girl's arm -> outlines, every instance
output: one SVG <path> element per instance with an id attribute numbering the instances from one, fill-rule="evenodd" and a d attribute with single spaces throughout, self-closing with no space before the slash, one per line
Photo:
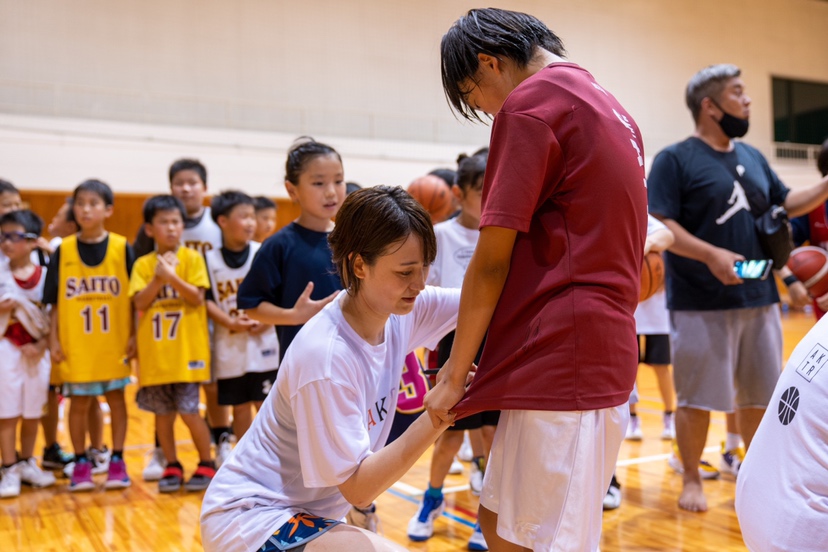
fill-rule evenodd
<path id="1" fill-rule="evenodd" d="M 436 386 L 427 393 L 424 402 L 433 426 L 437 428 L 454 418 L 450 411 L 464 395 L 467 378 L 481 343 L 490 324 L 493 313 L 501 294 L 510 269 L 511 256 L 517 234 L 516 230 L 492 226 L 481 228 L 479 240 L 464 278 L 455 338 L 449 359 L 438 374 Z"/>
<path id="2" fill-rule="evenodd" d="M 348 502 L 359 508 L 368 508 L 375 499 L 402 477 L 434 442 L 453 422 L 453 413 L 449 422 L 442 422 L 437 428 L 433 427 L 427 415 L 418 417 L 400 438 L 365 459 L 347 481 L 337 487 Z"/>

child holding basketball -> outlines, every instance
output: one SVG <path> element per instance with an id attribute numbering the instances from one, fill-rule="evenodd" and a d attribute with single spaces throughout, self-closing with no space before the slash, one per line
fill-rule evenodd
<path id="1" fill-rule="evenodd" d="M 331 260 L 328 236 L 334 226 L 333 221 L 345 197 L 345 184 L 341 157 L 333 148 L 309 138 L 301 138 L 289 149 L 286 164 L 285 187 L 292 201 L 299 204 L 301 212 L 297 219 L 266 240 L 254 259 L 250 270 L 238 290 L 237 308 L 245 311 L 251 319 L 275 326 L 279 339 L 280 357 L 284 357 L 290 344 L 303 325 L 333 299 L 341 287 Z"/>
<path id="2" fill-rule="evenodd" d="M 144 206 L 145 233 L 156 242 L 156 251 L 137 259 L 130 281 L 129 294 L 137 311 L 142 313 L 137 330 L 137 348 L 140 371 L 137 401 L 140 408 L 155 414 L 156 432 L 167 464 L 159 484 L 159 492 L 173 492 L 179 490 L 183 482 L 183 469 L 177 458 L 174 431 L 176 415 L 180 415 L 190 431 L 200 459 L 197 469 L 184 487 L 189 491 L 205 490 L 215 473 L 215 466 L 210 457 L 209 428 L 199 414 L 199 383 L 210 378 L 210 350 L 204 292 L 210 286 L 202 254 L 181 245 L 185 211 L 181 201 L 168 194 L 149 198 Z"/>
<path id="3" fill-rule="evenodd" d="M 253 407 L 258 410 L 274 384 L 279 364 L 279 345 L 274 326 L 254 321 L 237 308 L 237 289 L 249 270 L 261 244 L 251 240 L 257 227 L 256 200 L 239 191 L 226 191 L 212 198 L 211 214 L 222 230 L 223 242 L 222 248 L 208 251 L 205 256 L 211 286 L 206 296 L 208 314 L 215 324 L 213 335 L 213 370 L 218 382 L 218 399 L 220 405 L 233 406 L 233 433 L 240 439 L 253 421 Z"/>
<path id="4" fill-rule="evenodd" d="M 40 418 L 46 402 L 49 380 L 50 360 L 47 348 L 48 319 L 41 308 L 46 269 L 31 262 L 31 253 L 35 250 L 42 227 L 42 220 L 30 210 L 16 210 L 0 216 L 0 249 L 8 259 L 12 280 L 11 285 L 0 290 L 0 382 L 0 453 L 2 460 L 0 471 L 0 498 L 19 496 L 21 482 L 37 487 L 54 485 L 55 479 L 52 473 L 42 471 L 32 457 Z M 20 428 L 20 457 L 16 452 L 16 437 L 18 424 Z"/>
<path id="5" fill-rule="evenodd" d="M 346 291 L 304 325 L 285 354 L 276 384 L 247 434 L 219 472 L 204 497 L 201 520 L 202 540 L 206 551 L 299 550 L 312 539 L 332 550 L 400 550 L 404 549 L 380 536 L 340 523 L 352 505 L 365 507 L 404 474 L 452 420 L 434 429 L 426 416 L 419 417 L 401 437 L 383 449 L 392 423 L 405 354 L 418 347 L 432 345 L 455 324 L 459 291 L 425 286 L 428 270 L 435 256 L 436 242 L 428 213 L 402 189 L 380 186 L 354 192 L 345 202 L 330 237 L 333 259 Z"/>
<path id="6" fill-rule="evenodd" d="M 104 222 L 112 215 L 114 198 L 110 186 L 98 180 L 88 180 L 78 185 L 73 194 L 74 217 L 80 229 L 77 235 L 66 237 L 52 255 L 44 290 L 44 303 L 53 305 L 51 316 L 50 350 L 54 362 L 59 363 L 65 396 L 70 396 L 69 429 L 75 453 L 75 462 L 70 485 L 70 491 L 88 491 L 94 488 L 91 462 L 84 451 L 89 407 L 101 395 L 105 396 L 110 409 L 113 448 L 105 484 L 106 489 L 124 488 L 131 484 L 122 455 L 128 420 L 124 389 L 130 380 L 129 360 L 134 354 L 132 310 L 127 291 L 134 258 L 131 248 L 124 237 L 107 231 Z"/>
<path id="7" fill-rule="evenodd" d="M 463 277 L 478 240 L 483 181 L 488 155 L 487 149 L 469 157 L 464 155 L 460 157 L 456 180 L 452 192 L 460 207 L 460 214 L 454 218 L 436 225 L 434 229 L 437 243 L 436 259 L 429 273 L 428 284 L 459 289 L 462 285 Z M 484 427 L 484 454 L 472 460 L 482 474 L 500 412 L 479 412 L 460 420 L 451 427 L 436 441 L 432 457 L 429 484 L 418 510 L 409 523 L 407 531 L 408 537 L 414 541 L 425 541 L 433 535 L 435 521 L 445 509 L 442 488 L 451 465 L 463 442 L 464 431 L 482 431 Z M 441 340 L 438 350 L 438 365 L 442 365 L 448 358 L 454 338 L 454 331 Z M 467 547 L 471 550 L 488 550 L 487 545 L 477 523 Z M 472 492 L 479 495 L 480 488 L 472 486 Z M 481 344 L 476 361 L 484 348 Z"/>

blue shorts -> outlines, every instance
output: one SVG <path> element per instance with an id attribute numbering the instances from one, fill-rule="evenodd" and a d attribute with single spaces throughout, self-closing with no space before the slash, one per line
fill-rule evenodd
<path id="1" fill-rule="evenodd" d="M 124 378 L 97 382 L 75 383 L 63 383 L 63 395 L 67 397 L 78 396 L 100 396 L 112 391 L 123 390 L 131 381 L 129 377 Z"/>
<path id="2" fill-rule="evenodd" d="M 296 514 L 278 529 L 273 534 L 259 550 L 259 552 L 280 552 L 289 550 L 293 552 L 302 552 L 308 542 L 322 535 L 329 530 L 343 522 L 301 512 Z"/>

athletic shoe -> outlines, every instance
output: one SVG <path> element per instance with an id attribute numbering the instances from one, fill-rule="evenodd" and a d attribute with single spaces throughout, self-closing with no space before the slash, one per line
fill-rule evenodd
<path id="1" fill-rule="evenodd" d="M 158 481 L 158 489 L 160 493 L 166 493 L 177 492 L 181 488 L 183 481 L 183 472 L 180 464 L 167 465 Z"/>
<path id="2" fill-rule="evenodd" d="M 416 514 L 409 522 L 407 533 L 410 540 L 417 542 L 421 542 L 427 540 L 434 534 L 434 520 L 443 513 L 445 506 L 442 495 L 436 499 L 425 495 Z"/>
<path id="3" fill-rule="evenodd" d="M 74 459 L 74 455 L 62 450 L 60 444 L 56 442 L 49 447 L 44 447 L 41 465 L 44 469 L 57 470 L 61 470 Z"/>
<path id="4" fill-rule="evenodd" d="M 78 463 L 72 463 L 73 467 L 69 489 L 71 492 L 90 491 L 94 489 L 95 485 L 92 479 L 92 464 L 88 458 L 82 457 Z"/>
<path id="5" fill-rule="evenodd" d="M 448 474 L 454 475 L 458 475 L 464 473 L 464 468 L 462 464 L 455 455 L 449 470 Z"/>
<path id="6" fill-rule="evenodd" d="M 54 485 L 56 481 L 54 474 L 50 471 L 43 471 L 37 464 L 35 458 L 30 458 L 27 460 L 22 460 L 15 464 L 21 482 L 36 488 L 48 487 Z"/>
<path id="7" fill-rule="evenodd" d="M 7 468 L 0 468 L 0 498 L 10 498 L 19 496 L 21 491 L 21 480 L 17 464 L 16 464 Z"/>
<path id="8" fill-rule="evenodd" d="M 643 438 L 643 434 L 638 416 L 630 416 L 629 423 L 626 432 L 625 439 L 632 441 L 641 441 Z"/>
<path id="9" fill-rule="evenodd" d="M 457 456 L 462 461 L 466 462 L 470 462 L 473 458 L 473 451 L 471 446 L 470 439 L 468 432 L 464 432 L 464 437 L 463 442 Z"/>
<path id="10" fill-rule="evenodd" d="M 104 445 L 102 450 L 91 447 L 87 450 L 87 457 L 92 461 L 92 474 L 97 475 L 109 472 L 111 457 L 111 451 Z"/>
<path id="11" fill-rule="evenodd" d="M 107 479 L 104 485 L 104 489 L 121 489 L 129 487 L 131 485 L 131 481 L 127 472 L 124 459 L 120 457 L 117 457 L 108 461 Z"/>
<path id="12" fill-rule="evenodd" d="M 698 470 L 701 479 L 706 480 L 716 479 L 720 476 L 720 472 L 707 461 L 702 459 L 699 464 Z M 668 461 L 668 465 L 676 472 L 680 474 L 684 474 L 684 468 L 681 460 L 676 441 L 674 440 L 672 444 L 673 453 Z"/>
<path id="13" fill-rule="evenodd" d="M 157 481 L 164 477 L 165 469 L 167 466 L 167 462 L 162 449 L 160 447 L 156 447 L 148 452 L 149 460 L 142 474 L 144 481 Z"/>
<path id="14" fill-rule="evenodd" d="M 189 480 L 185 485 L 185 490 L 194 492 L 206 490 L 216 473 L 216 468 L 212 465 L 205 465 L 199 464 L 196 470 Z"/>
<path id="15" fill-rule="evenodd" d="M 215 463 L 216 468 L 219 468 L 229 457 L 233 449 L 233 443 L 235 443 L 236 439 L 234 435 L 228 433 L 224 433 L 219 437 L 219 442 L 216 446 Z"/>
<path id="16" fill-rule="evenodd" d="M 674 413 L 668 413 L 670 414 L 665 413 L 663 416 L 663 430 L 661 436 L 661 440 L 671 440 L 675 439 L 675 428 Z"/>
<path id="17" fill-rule="evenodd" d="M 379 518 L 376 512 L 376 504 L 372 503 L 370 507 L 366 509 L 362 509 L 352 506 L 346 517 L 346 522 L 350 525 L 375 533 L 379 533 Z"/>
<path id="18" fill-rule="evenodd" d="M 484 471 L 484 460 L 483 456 L 478 458 L 474 458 L 470 464 L 470 479 L 469 481 L 471 493 L 475 496 L 480 496 L 483 487 Z"/>
<path id="19" fill-rule="evenodd" d="M 617 480 L 615 475 L 613 474 L 607 493 L 603 500 L 603 510 L 614 510 L 621 506 L 622 496 L 619 482 Z"/>
<path id="20" fill-rule="evenodd" d="M 472 534 L 468 542 L 468 550 L 475 551 L 486 551 L 489 549 L 481 530 L 479 523 L 476 523 Z"/>
<path id="21" fill-rule="evenodd" d="M 742 446 L 732 450 L 725 450 L 725 442 L 722 440 L 721 447 L 721 451 L 720 472 L 728 474 L 737 477 L 742 462 L 743 462 L 745 453 Z"/>

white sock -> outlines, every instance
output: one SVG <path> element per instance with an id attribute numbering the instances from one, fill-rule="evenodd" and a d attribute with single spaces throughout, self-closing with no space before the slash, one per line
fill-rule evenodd
<path id="1" fill-rule="evenodd" d="M 736 449 L 741 446 L 741 436 L 738 434 L 730 433 L 728 432 L 726 436 L 725 451 L 731 451 Z"/>

